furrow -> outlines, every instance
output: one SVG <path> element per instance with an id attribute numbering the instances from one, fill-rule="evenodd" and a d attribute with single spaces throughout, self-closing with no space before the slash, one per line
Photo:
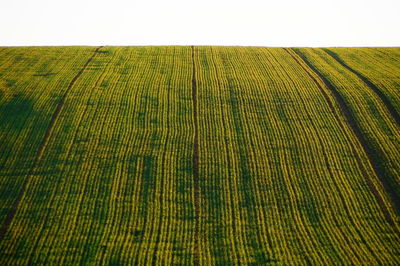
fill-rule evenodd
<path id="1" fill-rule="evenodd" d="M 199 141 L 198 130 L 199 126 L 197 110 L 197 85 L 196 78 L 195 55 L 195 49 L 192 45 L 192 62 L 193 66 L 192 71 L 193 69 L 192 76 L 192 90 L 193 112 L 194 132 L 193 155 L 193 177 L 194 195 L 195 213 L 194 246 L 194 264 L 198 266 L 200 262 L 199 253 L 199 238 L 200 216 L 200 199 L 199 176 Z"/>
<path id="2" fill-rule="evenodd" d="M 388 175 L 383 167 L 381 167 L 374 157 L 372 147 L 369 146 L 360 129 L 354 117 L 342 96 L 339 93 L 336 89 L 307 59 L 299 50 L 292 49 L 303 61 L 319 78 L 334 97 L 340 109 L 340 111 L 349 126 L 361 145 L 371 164 L 375 173 L 384 186 L 386 192 L 391 200 L 392 206 L 395 211 L 400 215 L 400 199 L 385 177 Z M 367 180 L 368 185 L 374 194 L 387 220 L 391 225 L 395 231 L 399 234 L 396 223 L 388 210 L 384 200 L 370 178 L 368 178 L 365 168 L 362 164 L 355 147 L 352 144 L 353 153 L 357 160 L 359 166 Z M 317 85 L 321 91 L 329 105 L 337 120 L 337 121 L 341 121 L 336 112 L 333 104 L 323 88 L 317 80 L 301 63 L 298 58 L 291 54 L 288 49 L 285 49 L 304 70 L 307 74 Z M 345 126 L 341 123 L 340 123 L 342 128 Z"/>
<path id="3" fill-rule="evenodd" d="M 353 73 L 363 81 L 382 101 L 393 118 L 396 122 L 399 127 L 400 125 L 400 115 L 387 97 L 379 88 L 366 77 L 359 72 L 352 68 L 348 65 L 340 58 L 338 54 L 327 48 L 322 49 L 341 65 L 345 68 Z"/>

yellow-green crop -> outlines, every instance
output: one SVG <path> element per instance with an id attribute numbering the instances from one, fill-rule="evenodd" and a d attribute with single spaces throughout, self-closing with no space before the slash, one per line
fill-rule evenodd
<path id="1" fill-rule="evenodd" d="M 400 264 L 400 124 L 400 48 L 368 48 L 290 49 L 254 47 L 0 47 L 0 264 L 113 264 L 205 265 L 222 264 Z"/>

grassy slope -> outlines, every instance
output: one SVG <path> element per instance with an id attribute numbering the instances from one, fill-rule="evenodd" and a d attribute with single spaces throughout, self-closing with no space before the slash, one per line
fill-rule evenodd
<path id="1" fill-rule="evenodd" d="M 22 198 L 0 244 L 0 262 L 5 263 L 94 263 L 161 262 L 165 264 L 216 263 L 374 263 L 397 264 L 400 260 L 398 250 L 400 242 L 398 220 L 391 199 L 360 141 L 354 133 L 335 98 L 318 75 L 293 50 L 237 47 L 104 47 L 97 54 L 90 48 L 0 48 L 0 224 L 4 222 L 19 194 Z M 400 128 L 380 99 L 357 76 L 320 49 L 299 49 L 305 58 L 335 87 L 347 104 L 364 136 L 369 142 L 395 191 L 399 194 L 400 148 Z M 382 90 L 395 108 L 399 110 L 399 49 L 395 48 L 332 49 L 351 67 L 361 73 Z M 193 160 L 194 144 L 198 143 L 198 163 Z M 38 157 L 37 151 L 42 144 L 44 149 Z M 27 189 L 20 195 L 25 180 Z M 59 104 L 66 90 L 65 102 Z M 53 115 L 59 106 L 59 115 Z"/>

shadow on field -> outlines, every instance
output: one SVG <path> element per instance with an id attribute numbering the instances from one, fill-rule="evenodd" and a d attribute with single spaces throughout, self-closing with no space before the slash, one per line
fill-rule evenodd
<path id="1" fill-rule="evenodd" d="M 4 129 L 7 128 L 8 130 L 13 129 L 17 130 L 23 127 L 27 118 L 35 113 L 34 109 L 34 105 L 32 100 L 26 97 L 22 93 L 18 93 L 20 94 L 13 95 L 11 100 L 0 106 L 0 128 Z"/>
<path id="2" fill-rule="evenodd" d="M 33 100 L 27 97 L 23 93 L 19 93 L 12 96 L 10 100 L 0 105 L 0 132 L 3 136 L 0 142 L 1 149 L 0 158 L 0 174 L 3 176 L 16 176 L 25 175 L 28 171 L 35 152 L 37 149 L 38 138 L 41 137 L 42 129 L 46 127 L 48 121 L 42 117 L 45 115 L 35 109 Z M 17 159 L 14 155 L 18 154 Z M 9 158 L 15 158 L 12 160 Z"/>

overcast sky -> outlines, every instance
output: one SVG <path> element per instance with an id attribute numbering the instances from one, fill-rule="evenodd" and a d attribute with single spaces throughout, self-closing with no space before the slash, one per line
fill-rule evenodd
<path id="1" fill-rule="evenodd" d="M 0 46 L 17 45 L 246 45 L 269 46 L 400 46 L 400 0 L 240 0 L 68 0 L 0 0 Z"/>

